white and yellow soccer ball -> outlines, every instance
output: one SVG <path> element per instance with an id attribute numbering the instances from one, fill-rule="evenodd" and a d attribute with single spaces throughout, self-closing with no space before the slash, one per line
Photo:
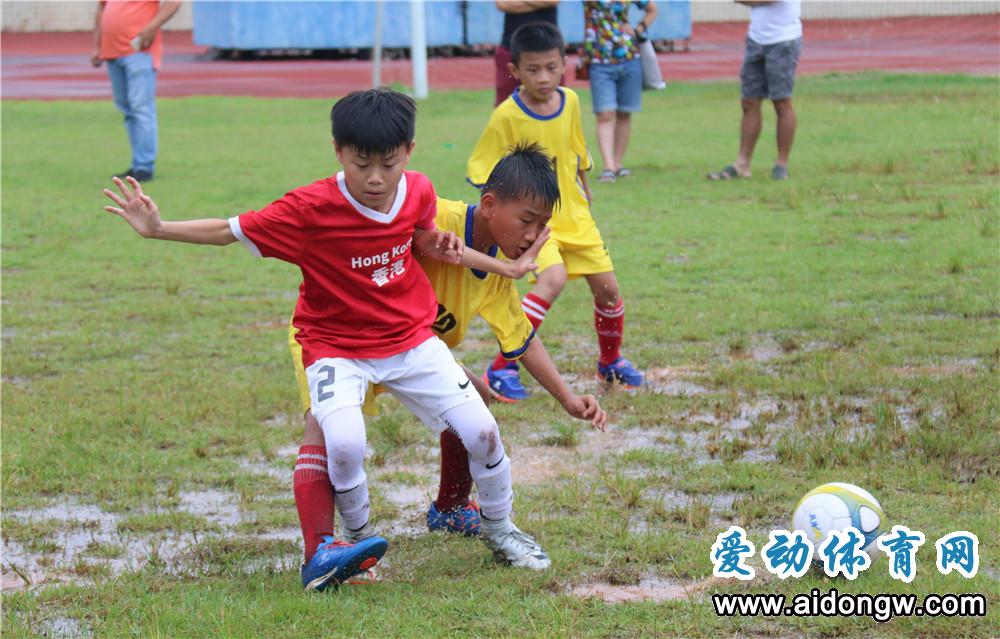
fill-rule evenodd
<path id="1" fill-rule="evenodd" d="M 792 520 L 792 529 L 804 531 L 817 549 L 824 542 L 832 531 L 841 531 L 852 526 L 862 533 L 865 539 L 864 550 L 871 558 L 877 554 L 876 541 L 886 523 L 886 516 L 878 500 L 869 492 L 855 485 L 847 483 L 834 482 L 821 485 L 805 494 L 794 509 Z"/>

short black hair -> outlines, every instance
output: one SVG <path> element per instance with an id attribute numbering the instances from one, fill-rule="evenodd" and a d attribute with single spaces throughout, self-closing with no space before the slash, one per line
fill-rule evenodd
<path id="1" fill-rule="evenodd" d="M 554 209 L 559 202 L 560 194 L 554 160 L 544 152 L 541 146 L 536 143 L 521 143 L 511 148 L 503 158 L 495 165 L 486 182 L 481 188 L 482 193 L 493 193 L 497 198 L 505 201 L 525 197 L 535 198 L 548 209 Z"/>
<path id="2" fill-rule="evenodd" d="M 331 111 L 332 135 L 336 144 L 342 147 L 351 147 L 360 153 L 368 155 L 376 154 L 384 155 L 397 149 L 402 145 L 408 145 L 414 140 L 415 130 L 416 104 L 411 97 L 389 88 L 381 87 L 351 93 L 336 102 Z"/>
<path id="3" fill-rule="evenodd" d="M 510 53 L 513 64 L 518 66 L 522 54 L 526 52 L 537 53 L 546 52 L 555 49 L 559 51 L 560 56 L 565 56 L 565 42 L 558 27 L 548 22 L 534 22 L 525 24 L 515 30 L 511 38 Z"/>

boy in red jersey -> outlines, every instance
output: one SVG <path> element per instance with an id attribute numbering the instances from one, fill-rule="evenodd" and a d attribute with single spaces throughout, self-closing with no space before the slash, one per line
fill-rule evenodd
<path id="1" fill-rule="evenodd" d="M 347 544 L 327 537 L 300 571 L 305 590 L 324 590 L 374 566 L 388 548 L 387 540 L 375 535 L 369 520 L 368 486 L 363 464 L 366 442 L 361 406 L 369 382 L 382 384 L 434 430 L 453 430 L 469 452 L 470 470 L 479 490 L 484 542 L 510 564 L 544 570 L 551 562 L 543 550 L 509 520 L 513 501 L 510 466 L 495 421 L 444 343 L 431 332 L 438 306 L 426 275 L 413 261 L 411 246 L 426 255 L 458 264 L 464 248 L 455 235 L 434 229 L 436 196 L 426 176 L 405 170 L 414 145 L 415 105 L 409 97 L 386 88 L 349 94 L 334 105 L 331 114 L 334 148 L 344 171 L 292 191 L 266 207 L 228 219 L 203 219 L 175 222 L 161 220 L 157 206 L 133 178 L 113 180 L 120 193 L 103 191 L 116 205 L 104 209 L 123 218 L 143 237 L 201 244 L 227 245 L 239 240 L 255 255 L 280 259 L 300 267 L 303 279 L 293 320 L 306 369 L 313 414 L 321 427 L 326 448 L 311 448 L 318 443 L 304 440 L 302 450 L 329 474 L 308 484 L 316 491 L 335 489 L 337 509 L 347 530 Z"/>
<path id="2" fill-rule="evenodd" d="M 627 387 L 641 387 L 644 383 L 643 374 L 621 352 L 625 311 L 612 261 L 591 212 L 591 197 L 585 174 L 592 166 L 582 128 L 578 96 L 572 90 L 558 85 L 565 67 L 564 42 L 559 30 L 547 22 L 524 24 L 514 33 L 511 43 L 511 71 L 520 81 L 521 87 L 495 109 L 467 164 L 468 181 L 478 187 L 486 180 L 492 169 L 508 147 L 523 142 L 536 142 L 556 161 L 562 203 L 550 221 L 551 236 L 538 256 L 537 282 L 521 303 L 536 330 L 570 278 L 585 277 L 593 295 L 595 328 L 599 347 L 597 374 L 607 384 L 618 383 Z M 493 395 L 502 401 L 517 402 L 528 396 L 519 378 L 517 364 L 510 362 L 500 352 L 485 374 Z"/>
<path id="3" fill-rule="evenodd" d="M 489 324 L 505 356 L 518 361 L 539 381 L 572 417 L 589 420 L 597 430 L 606 430 L 607 415 L 593 395 L 576 395 L 563 380 L 522 309 L 514 280 L 465 265 L 456 265 L 420 256 L 416 258 L 427 274 L 438 300 L 438 314 L 433 329 L 450 348 L 457 348 L 477 315 Z M 527 144 L 515 147 L 497 163 L 483 187 L 478 205 L 437 198 L 436 227 L 462 235 L 467 248 L 492 256 L 501 251 L 521 265 L 524 255 L 533 256 L 544 242 L 546 226 L 561 197 L 552 161 L 537 145 Z M 438 495 L 427 510 L 428 529 L 475 536 L 480 534 L 481 520 L 476 503 L 469 498 L 473 480 L 469 471 L 469 457 L 459 438 L 447 429 L 440 436 L 441 462 Z M 332 526 L 332 518 L 310 513 L 313 507 L 332 514 L 335 503 L 306 502 L 304 495 L 295 494 L 307 547 L 334 530 L 314 527 L 309 523 Z M 311 400 L 300 348 L 292 325 L 289 338 L 301 403 L 305 412 L 307 437 L 322 438 L 322 432 L 310 412 Z M 488 404 L 491 394 L 483 381 L 466 369 L 466 374 Z M 311 463 L 308 458 L 300 458 L 295 473 L 307 472 L 302 467 Z"/>

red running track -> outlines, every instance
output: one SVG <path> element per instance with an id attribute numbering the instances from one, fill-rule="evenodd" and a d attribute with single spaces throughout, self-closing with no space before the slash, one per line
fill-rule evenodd
<path id="1" fill-rule="evenodd" d="M 874 70 L 929 73 L 960 73 L 993 76 L 1000 74 L 1000 14 L 971 16 L 805 21 L 805 43 L 799 73 L 803 75 Z M 171 97 L 198 95 L 227 95 L 329 98 L 371 85 L 371 63 L 366 61 L 294 60 L 238 61 L 205 59 L 206 48 L 193 45 L 190 32 L 166 32 L 165 58 L 158 82 L 158 96 Z M 0 93 L 4 99 L 111 99 L 110 88 L 104 69 L 93 69 L 88 60 L 92 36 L 86 32 L 65 33 L 3 34 L 1 58 Z M 660 64 L 668 81 L 736 80 L 741 62 L 747 23 L 702 23 L 694 25 L 690 53 L 660 54 Z M 493 84 L 492 58 L 432 58 L 427 65 L 431 90 L 491 88 Z M 383 64 L 383 83 L 412 84 L 409 61 L 388 61 Z M 584 84 L 570 79 L 570 87 Z"/>

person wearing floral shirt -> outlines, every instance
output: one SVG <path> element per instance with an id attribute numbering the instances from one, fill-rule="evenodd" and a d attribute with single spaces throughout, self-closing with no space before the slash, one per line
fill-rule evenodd
<path id="1" fill-rule="evenodd" d="M 598 144 L 605 169 L 599 178 L 601 182 L 613 182 L 630 174 L 629 169 L 623 167 L 622 162 L 628 143 L 631 126 L 631 113 L 641 111 L 642 69 L 639 57 L 637 37 L 642 37 L 656 18 L 657 10 L 653 0 L 586 0 L 584 4 L 585 32 L 583 58 L 589 69 L 593 110 L 596 116 Z M 629 23 L 628 13 L 631 3 L 645 11 L 641 21 L 633 27 Z"/>

